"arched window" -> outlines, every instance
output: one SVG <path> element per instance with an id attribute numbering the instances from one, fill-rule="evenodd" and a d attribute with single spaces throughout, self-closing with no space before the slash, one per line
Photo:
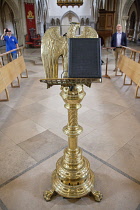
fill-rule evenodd
<path id="1" fill-rule="evenodd" d="M 86 25 L 89 25 L 89 18 L 86 18 Z"/>
<path id="2" fill-rule="evenodd" d="M 51 25 L 54 26 L 55 24 L 55 19 L 53 17 L 51 20 Z"/>
<path id="3" fill-rule="evenodd" d="M 56 25 L 59 26 L 60 24 L 60 19 L 58 17 L 56 20 Z"/>
<path id="4" fill-rule="evenodd" d="M 81 18 L 81 24 L 83 27 L 84 23 L 84 18 Z"/>

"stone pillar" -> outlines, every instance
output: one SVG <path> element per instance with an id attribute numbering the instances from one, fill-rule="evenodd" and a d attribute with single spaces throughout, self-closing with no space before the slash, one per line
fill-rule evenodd
<path id="1" fill-rule="evenodd" d="M 122 19 L 122 29 L 125 33 L 126 31 L 126 22 L 129 17 L 130 16 L 123 16 Z"/>
<path id="2" fill-rule="evenodd" d="M 39 17 L 38 16 L 37 23 L 37 33 L 41 33 L 41 21 Z"/>
<path id="3" fill-rule="evenodd" d="M 90 26 L 95 29 L 95 22 L 94 21 L 90 21 Z"/>
<path id="4" fill-rule="evenodd" d="M 138 32 L 138 27 L 139 23 L 138 20 L 136 20 L 134 30 L 133 38 L 136 43 L 137 41 L 137 35 L 139 31 Z"/>
<path id="5" fill-rule="evenodd" d="M 129 34 L 130 28 L 130 19 L 128 19 L 126 29 L 127 34 Z"/>
<path id="6" fill-rule="evenodd" d="M 14 26 L 17 34 L 17 38 L 18 40 L 19 46 L 22 45 L 24 45 L 25 40 L 24 39 L 23 26 L 22 28 L 23 24 L 22 19 L 21 18 L 18 18 L 14 19 Z"/>

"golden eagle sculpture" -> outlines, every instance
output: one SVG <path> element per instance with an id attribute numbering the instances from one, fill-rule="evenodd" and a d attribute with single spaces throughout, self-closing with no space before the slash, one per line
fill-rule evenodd
<path id="1" fill-rule="evenodd" d="M 81 34 L 81 35 L 76 36 L 76 32 L 79 27 L 80 29 L 80 24 L 74 23 L 73 25 L 72 23 L 68 29 L 67 34 L 66 36 L 61 36 L 60 33 L 60 27 L 52 27 L 47 30 L 42 38 L 41 49 L 41 54 L 42 60 L 46 75 L 46 78 L 58 78 L 58 60 L 60 56 L 62 56 L 63 66 L 63 71 L 67 72 L 68 70 L 68 39 L 71 38 L 98 38 L 98 34 L 97 33 L 93 28 L 89 26 L 85 26 Z"/>

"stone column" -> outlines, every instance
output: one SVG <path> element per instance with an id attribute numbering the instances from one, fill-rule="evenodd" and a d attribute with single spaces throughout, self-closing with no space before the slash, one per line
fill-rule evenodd
<path id="1" fill-rule="evenodd" d="M 24 39 L 23 26 L 22 28 L 23 24 L 22 19 L 21 18 L 18 18 L 14 19 L 14 25 L 17 35 L 17 37 L 19 45 L 23 45 L 25 41 Z"/>
<path id="2" fill-rule="evenodd" d="M 129 17 L 130 16 L 123 16 L 122 19 L 122 28 L 125 33 L 126 31 L 126 22 Z"/>
<path id="3" fill-rule="evenodd" d="M 135 27 L 134 31 L 135 29 L 134 34 L 135 35 L 134 38 L 137 43 L 138 38 L 137 35 L 138 37 L 139 29 L 139 21 L 137 20 L 136 19 Z"/>

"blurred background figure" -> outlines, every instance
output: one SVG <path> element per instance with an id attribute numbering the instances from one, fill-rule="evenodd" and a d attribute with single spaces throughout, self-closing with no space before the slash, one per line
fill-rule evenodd
<path id="1" fill-rule="evenodd" d="M 121 24 L 119 24 L 116 26 L 117 32 L 112 35 L 111 43 L 111 47 L 115 47 L 114 49 L 115 63 L 115 67 L 114 71 L 118 70 L 117 69 L 117 64 L 119 55 L 121 51 L 121 46 L 127 46 L 127 40 L 126 33 L 122 32 L 122 28 Z"/>
<path id="2" fill-rule="evenodd" d="M 15 36 L 12 36 L 12 34 L 11 30 L 6 28 L 5 30 L 4 28 L 4 33 L 1 37 L 1 40 L 4 40 L 6 43 L 6 52 L 7 52 L 14 49 L 18 48 L 18 42 Z M 15 59 L 17 58 L 17 51 L 13 51 L 15 52 L 11 52 L 12 58 Z"/>

